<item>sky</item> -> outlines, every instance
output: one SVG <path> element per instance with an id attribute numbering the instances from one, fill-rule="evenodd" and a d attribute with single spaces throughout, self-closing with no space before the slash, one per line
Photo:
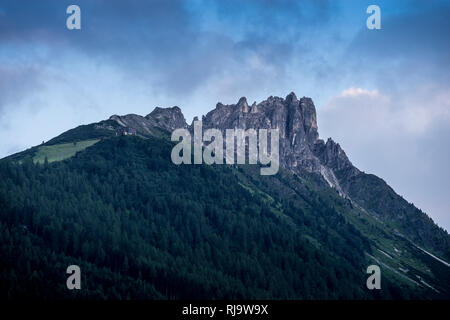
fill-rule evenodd
<path id="1" fill-rule="evenodd" d="M 188 122 L 195 116 L 204 115 L 218 103 L 232 104 L 244 95 L 250 103 L 263 100 L 270 96 L 285 96 L 292 91 L 299 97 L 310 96 L 316 105 L 320 137 L 324 139 L 331 137 L 341 145 L 350 159 L 359 169 L 383 178 L 394 190 L 428 214 L 442 227 L 450 231 L 450 69 L 450 1 L 393 0 L 387 1 L 339 0 L 284 1 L 262 0 L 119 1 L 97 0 L 0 0 L 0 158 L 38 144 L 76 126 L 106 119 L 113 114 L 148 114 L 156 107 L 180 106 Z M 77 4 L 81 10 L 81 30 L 67 30 L 67 6 Z M 369 30 L 366 26 L 367 6 L 379 5 L 381 13 L 381 29 Z"/>

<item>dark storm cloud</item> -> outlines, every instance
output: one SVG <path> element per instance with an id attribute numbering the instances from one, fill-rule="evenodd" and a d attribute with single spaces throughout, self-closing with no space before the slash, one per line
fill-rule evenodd
<path id="1" fill-rule="evenodd" d="M 24 1 L 10 0 L 4 2 L 0 7 L 4 15 L 0 22 L 0 41 L 8 43 L 34 43 L 52 48 L 47 57 L 51 60 L 60 59 L 68 52 L 81 52 L 102 63 L 111 63 L 127 72 L 147 81 L 149 73 L 158 76 L 158 82 L 153 84 L 161 89 L 182 95 L 190 92 L 208 81 L 210 77 L 233 71 L 226 68 L 248 62 L 244 58 L 251 52 L 257 53 L 262 63 L 278 69 L 281 77 L 284 69 L 291 59 L 303 27 L 308 27 L 327 20 L 330 7 L 327 1 L 205 1 L 201 2 L 189 1 L 108 1 L 104 0 L 88 1 L 75 1 L 81 7 L 82 23 L 82 31 L 69 31 L 65 28 L 66 8 L 74 1 Z M 200 26 L 207 25 L 212 21 L 221 24 L 222 30 L 209 30 Z M 206 15 L 205 11 L 211 13 L 213 17 Z"/>
<path id="2" fill-rule="evenodd" d="M 75 1 L 81 7 L 82 31 L 68 31 L 65 25 L 67 16 L 66 9 L 74 1 L 5 1 L 0 4 L 0 55 L 12 55 L 5 51 L 8 45 L 15 47 L 31 61 L 40 60 L 41 65 L 56 64 L 66 65 L 77 61 L 68 61 L 70 55 L 82 54 L 99 63 L 110 64 L 146 82 L 149 72 L 162 74 L 159 84 L 166 90 L 170 87 L 174 90 L 188 90 L 207 79 L 208 73 L 214 60 L 210 55 L 218 56 L 217 51 L 213 49 L 219 45 L 215 39 L 208 39 L 215 46 L 212 50 L 201 44 L 204 40 L 193 28 L 186 8 L 179 1 Z M 7 81 L 6 77 L 15 79 L 23 76 L 21 70 L 10 70 L 10 73 L 0 74 L 3 82 Z M 34 48 L 38 46 L 48 49 L 44 57 L 32 50 L 28 52 L 28 47 Z M 16 91 L 27 90 L 26 81 L 22 83 L 16 81 L 14 84 Z M 180 74 L 185 75 L 190 72 L 191 77 L 182 81 Z M 190 64 L 185 64 L 184 57 L 190 57 Z M 6 87 L 2 85 L 0 95 Z M 45 73 L 40 78 L 45 79 Z M 202 58 L 201 62 L 195 57 Z"/>
<path id="3" fill-rule="evenodd" d="M 280 37 L 293 34 L 299 34 L 302 28 L 322 26 L 331 18 L 332 14 L 336 14 L 338 11 L 336 4 L 330 1 L 320 0 L 313 1 L 284 0 L 280 1 L 270 0 L 252 1 L 230 0 L 228 1 L 210 1 L 213 3 L 219 19 L 231 23 L 236 24 L 244 33 L 261 36 L 267 36 L 276 35 Z"/>
<path id="4" fill-rule="evenodd" d="M 60 46 L 94 52 L 113 53 L 117 54 L 123 52 L 133 53 L 133 49 L 145 50 L 154 49 L 158 52 L 158 48 L 174 48 L 189 32 L 186 28 L 188 24 L 186 14 L 182 5 L 177 1 L 107 1 L 103 0 L 89 1 L 76 1 L 81 8 L 82 22 L 82 30 L 70 32 L 66 29 L 66 8 L 74 1 L 19 1 L 6 1 L 1 7 L 5 17 L 1 20 L 0 37 L 1 41 L 13 41 L 38 42 L 56 47 Z"/>
<path id="5" fill-rule="evenodd" d="M 358 48 L 358 52 L 367 55 L 374 56 L 380 59 L 405 58 L 412 59 L 427 57 L 431 60 L 439 56 L 449 63 L 450 35 L 450 4 L 444 4 L 439 7 L 418 12 L 407 12 L 389 16 L 382 19 L 382 29 L 376 32 L 365 29 L 355 38 L 352 48 Z"/>
<path id="6" fill-rule="evenodd" d="M 450 83 L 450 76 L 447 68 L 443 67 L 450 65 L 450 3 L 441 3 L 438 5 L 411 12 L 407 11 L 385 17 L 382 16 L 382 29 L 375 32 L 367 29 L 362 29 L 349 46 L 346 56 L 345 67 L 350 70 L 356 68 L 360 69 L 362 77 L 366 77 L 369 72 L 378 77 L 380 82 L 384 82 L 386 89 L 393 89 L 406 82 L 420 82 L 427 78 L 434 81 Z"/>

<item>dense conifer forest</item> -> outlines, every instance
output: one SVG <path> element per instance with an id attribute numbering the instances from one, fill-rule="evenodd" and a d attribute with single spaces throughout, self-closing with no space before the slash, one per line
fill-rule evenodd
<path id="1" fill-rule="evenodd" d="M 170 160 L 171 143 L 160 138 L 116 137 L 106 139 L 64 161 L 39 164 L 27 158 L 20 163 L 9 160 L 0 161 L 0 293 L 10 298 L 69 299 L 274 299 L 337 299 L 408 298 L 414 293 L 383 278 L 383 295 L 367 290 L 365 269 L 367 265 L 365 252 L 371 252 L 369 241 L 340 214 L 349 205 L 327 190 L 329 197 L 309 189 L 305 183 L 301 196 L 288 197 L 267 178 L 256 181 L 245 167 L 190 165 L 175 166 Z M 66 267 L 73 264 L 81 266 L 82 290 L 69 291 L 66 287 Z"/>

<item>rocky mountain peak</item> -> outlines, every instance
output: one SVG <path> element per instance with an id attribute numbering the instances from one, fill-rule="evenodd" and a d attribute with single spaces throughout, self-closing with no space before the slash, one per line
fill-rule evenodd
<path id="1" fill-rule="evenodd" d="M 300 109 L 302 113 L 304 127 L 307 138 L 309 143 L 314 143 L 314 141 L 318 139 L 319 135 L 318 133 L 318 129 L 316 111 L 314 104 L 311 98 L 302 97 L 299 102 Z"/>
<path id="2" fill-rule="evenodd" d="M 247 101 L 246 97 L 241 97 L 238 102 L 236 106 L 239 107 L 240 107 L 243 112 L 248 112 L 249 109 L 247 108 L 249 107 Z"/>
<path id="3" fill-rule="evenodd" d="M 149 114 L 145 118 L 149 119 L 153 119 L 157 124 L 157 126 L 168 131 L 172 131 L 178 128 L 186 128 L 187 124 L 183 114 L 182 115 L 181 109 L 177 106 L 170 108 L 163 108 L 157 107 Z"/>
<path id="4" fill-rule="evenodd" d="M 294 92 L 292 92 L 288 94 L 285 99 L 288 104 L 293 103 L 299 102 L 298 101 L 297 97 Z"/>
<path id="5" fill-rule="evenodd" d="M 221 102 L 217 103 L 216 108 L 212 110 L 202 117 L 203 126 L 204 130 L 210 128 L 217 128 L 225 134 L 225 130 L 237 128 L 246 129 L 278 129 L 280 138 L 280 166 L 292 170 L 306 170 L 310 172 L 315 172 L 323 176 L 326 181 L 340 192 L 342 192 L 339 181 L 335 174 L 339 171 L 345 170 L 347 175 L 352 175 L 359 172 L 351 163 L 340 146 L 329 138 L 326 143 L 319 138 L 316 111 L 312 98 L 304 97 L 298 99 L 294 92 L 290 92 L 285 99 L 272 96 L 257 104 L 255 101 L 250 107 L 245 97 L 240 98 L 236 104 L 226 105 Z M 135 115 L 115 116 L 110 117 L 122 126 L 128 126 L 134 128 L 140 134 L 153 134 L 155 127 L 171 132 L 178 128 L 187 128 L 193 132 L 193 124 L 188 126 L 180 108 L 176 106 L 171 108 L 163 108 L 157 107 L 145 117 Z M 195 117 L 194 121 L 199 118 Z"/>
<path id="6" fill-rule="evenodd" d="M 343 192 L 334 172 L 344 169 L 353 168 L 350 172 L 357 172 L 339 145 L 330 140 L 326 143 L 319 138 L 316 111 L 312 98 L 303 97 L 299 100 L 293 91 L 284 98 L 271 96 L 258 104 L 254 103 L 249 107 L 245 97 L 240 98 L 237 104 L 227 105 L 218 102 L 215 109 L 207 113 L 202 119 L 204 128 L 217 128 L 225 132 L 226 129 L 240 128 L 245 129 L 271 129 L 278 128 L 280 133 L 280 165 L 288 169 L 294 170 L 305 170 L 321 174 L 329 184 L 336 188 L 339 192 Z"/>
<path id="7" fill-rule="evenodd" d="M 180 108 L 176 106 L 169 108 L 164 108 L 156 107 L 151 113 L 144 117 L 139 115 L 131 114 L 122 116 L 114 115 L 108 119 L 115 121 L 121 126 L 135 129 L 137 134 L 145 136 L 157 134 L 157 128 L 162 129 L 170 132 L 178 128 L 186 128 L 187 124 Z"/>

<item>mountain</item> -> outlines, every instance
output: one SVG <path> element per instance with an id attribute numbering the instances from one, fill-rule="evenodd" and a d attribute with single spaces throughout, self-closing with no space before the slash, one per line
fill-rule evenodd
<path id="1" fill-rule="evenodd" d="M 45 143 L 0 161 L 0 210 L 1 264 L 0 291 L 8 297 L 115 299 L 135 298 L 168 299 L 198 298 L 297 299 L 389 299 L 402 298 L 437 299 L 450 297 L 450 236 L 425 214 L 397 194 L 380 178 L 363 172 L 353 166 L 341 147 L 331 139 L 325 141 L 319 138 L 315 107 L 311 99 L 290 93 L 286 98 L 274 97 L 250 106 L 243 97 L 236 104 L 226 105 L 220 103 L 202 118 L 203 128 L 280 129 L 280 171 L 274 176 L 260 176 L 256 165 L 174 165 L 170 160 L 170 133 L 179 127 L 193 131 L 193 124 L 188 125 L 179 107 L 157 108 L 145 117 L 133 114 L 121 116 L 113 115 L 107 120 L 74 128 Z M 71 264 L 79 264 L 88 280 L 85 290 L 70 293 L 65 287 L 65 268 Z M 373 263 L 382 268 L 382 291 L 366 289 L 366 268 Z"/>
<path id="2" fill-rule="evenodd" d="M 228 128 L 240 128 L 244 129 L 253 128 L 261 129 L 278 128 L 280 133 L 280 163 L 282 167 L 295 171 L 302 169 L 319 174 L 333 187 L 342 192 L 340 184 L 334 173 L 335 170 L 348 169 L 350 175 L 360 173 L 350 162 L 341 148 L 330 139 L 325 143 L 319 138 L 315 107 L 311 99 L 303 97 L 299 101 L 293 92 L 284 99 L 277 97 L 269 97 L 267 100 L 249 107 L 245 97 L 241 98 L 236 105 L 224 105 L 220 103 L 202 119 L 204 128 L 218 128 L 224 130 Z"/>
<path id="3" fill-rule="evenodd" d="M 277 97 L 270 97 L 265 101 L 249 106 L 245 97 L 241 98 L 237 104 L 225 105 L 218 103 L 215 109 L 202 118 L 204 128 L 218 128 L 223 131 L 228 128 L 240 128 L 244 129 L 253 128 L 278 128 L 280 133 L 280 162 L 281 166 L 295 173 L 303 170 L 320 175 L 330 187 L 334 188 L 345 198 L 351 200 L 353 204 L 362 208 L 369 214 L 382 221 L 390 223 L 395 227 L 395 231 L 409 239 L 418 245 L 431 249 L 450 261 L 450 239 L 445 231 L 434 224 L 428 216 L 398 195 L 381 179 L 373 175 L 369 175 L 357 169 L 350 161 L 341 147 L 330 138 L 325 143 L 319 136 L 315 106 L 310 98 L 304 97 L 299 100 L 293 92 L 284 99 Z"/>

